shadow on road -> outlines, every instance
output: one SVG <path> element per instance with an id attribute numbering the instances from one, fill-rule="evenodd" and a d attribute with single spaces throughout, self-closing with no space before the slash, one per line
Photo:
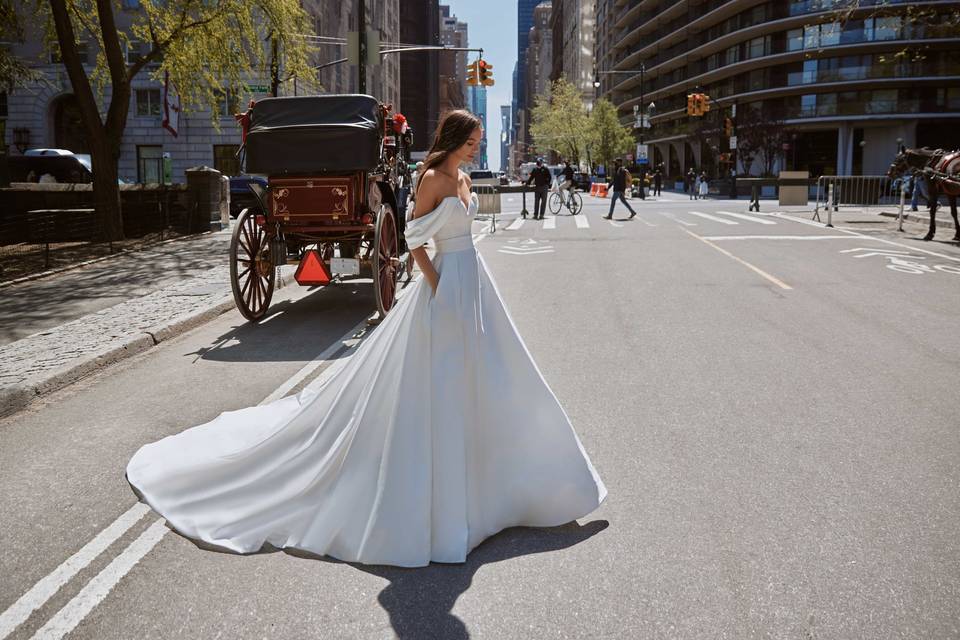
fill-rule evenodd
<path id="1" fill-rule="evenodd" d="M 596 520 L 581 526 L 575 521 L 558 527 L 544 528 L 515 527 L 507 529 L 486 540 L 470 553 L 464 564 L 444 564 L 432 563 L 427 567 L 410 569 L 385 566 L 372 566 L 349 563 L 357 569 L 388 580 L 390 584 L 379 594 L 378 601 L 388 613 L 395 633 L 400 638 L 420 638 L 437 637 L 449 640 L 463 640 L 470 637 L 464 622 L 452 614 L 452 609 L 458 598 L 470 587 L 474 574 L 484 565 L 525 555 L 561 550 L 576 545 L 609 527 L 607 520 Z M 300 555 L 288 549 L 290 555 Z"/>

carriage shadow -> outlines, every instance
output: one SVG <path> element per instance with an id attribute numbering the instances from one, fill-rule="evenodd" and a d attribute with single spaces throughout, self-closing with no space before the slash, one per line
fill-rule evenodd
<path id="1" fill-rule="evenodd" d="M 378 601 L 388 614 L 395 634 L 400 638 L 424 638 L 437 637 L 449 640 L 463 640 L 471 637 L 464 622 L 451 613 L 458 598 L 470 588 L 474 575 L 482 566 L 522 556 L 562 550 L 583 542 L 609 527 L 608 520 L 595 520 L 582 525 L 575 521 L 556 527 L 514 527 L 506 529 L 484 541 L 473 550 L 462 564 L 433 563 L 423 568 L 403 568 L 390 566 L 347 563 L 294 549 L 283 549 L 286 554 L 302 558 L 349 565 L 361 571 L 388 580 L 389 584 L 378 594 Z"/>
<path id="2" fill-rule="evenodd" d="M 213 339 L 210 344 L 185 354 L 200 359 L 224 362 L 268 362 L 309 360 L 320 354 L 347 331 L 372 313 L 376 303 L 369 282 L 347 282 L 333 286 L 322 287 L 295 300 L 284 300 L 271 305 L 268 315 L 259 323 L 251 323 L 239 318 L 236 326 Z"/>

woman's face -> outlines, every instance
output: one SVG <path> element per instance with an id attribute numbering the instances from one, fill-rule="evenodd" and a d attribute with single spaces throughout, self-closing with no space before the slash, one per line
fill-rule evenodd
<path id="1" fill-rule="evenodd" d="M 482 137 L 482 127 L 477 127 L 471 134 L 467 141 L 456 150 L 455 153 L 459 163 L 466 164 L 472 162 L 474 158 L 479 151 Z"/>

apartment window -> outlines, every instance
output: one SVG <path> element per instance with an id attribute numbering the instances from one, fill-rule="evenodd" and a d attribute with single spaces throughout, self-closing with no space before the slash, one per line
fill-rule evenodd
<path id="1" fill-rule="evenodd" d="M 235 113 L 239 112 L 239 100 L 237 95 L 233 92 L 228 92 L 218 91 L 217 93 L 218 113 L 220 117 L 232 117 Z"/>
<path id="2" fill-rule="evenodd" d="M 891 17 L 882 17 L 874 18 L 873 37 L 874 40 L 887 40 L 898 39 L 901 25 L 901 18 L 898 16 Z"/>
<path id="3" fill-rule="evenodd" d="M 748 42 L 748 59 L 750 59 L 764 56 L 769 52 L 769 43 L 770 41 L 769 36 L 754 38 Z"/>
<path id="4" fill-rule="evenodd" d="M 898 94 L 895 88 L 890 90 L 877 90 L 873 91 L 866 105 L 866 113 L 888 113 L 896 111 Z"/>
<path id="5" fill-rule="evenodd" d="M 787 51 L 796 51 L 804 49 L 804 30 L 799 28 L 790 30 L 787 33 Z"/>
<path id="6" fill-rule="evenodd" d="M 238 145 L 213 145 L 213 157 L 214 167 L 224 175 L 231 176 L 240 175 L 239 161 L 236 156 Z"/>
<path id="7" fill-rule="evenodd" d="M 728 48 L 725 53 L 725 57 L 724 64 L 727 65 L 733 64 L 740 61 L 740 49 L 739 45 L 735 45 L 735 46 Z"/>
<path id="8" fill-rule="evenodd" d="M 77 52 L 82 64 L 88 64 L 88 57 L 89 47 L 87 41 L 81 41 L 76 43 Z M 49 62 L 52 64 L 58 64 L 62 63 L 62 58 L 59 46 L 57 43 L 49 54 Z"/>
<path id="9" fill-rule="evenodd" d="M 161 113 L 161 94 L 160 89 L 136 89 L 136 116 L 159 116 Z"/>
<path id="10" fill-rule="evenodd" d="M 157 146 L 137 145 L 137 166 L 138 182 L 143 183 L 162 183 L 162 146 L 156 145 Z"/>
<path id="11" fill-rule="evenodd" d="M 816 115 L 817 94 L 809 94 L 801 96 L 801 115 L 804 117 L 810 117 Z"/>
<path id="12" fill-rule="evenodd" d="M 822 116 L 836 115 L 837 111 L 837 94 L 819 94 L 817 102 L 817 115 Z"/>

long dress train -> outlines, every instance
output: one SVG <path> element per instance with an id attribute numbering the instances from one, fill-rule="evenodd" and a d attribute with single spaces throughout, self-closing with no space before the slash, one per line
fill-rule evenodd
<path id="1" fill-rule="evenodd" d="M 477 198 L 466 207 L 458 196 L 446 197 L 434 211 L 408 222 L 405 233 L 409 248 L 416 248 L 432 238 L 437 248 L 434 263 L 440 276 L 436 295 L 423 277 L 413 284 L 374 332 L 339 371 L 319 387 L 265 405 L 221 413 L 215 420 L 141 447 L 128 463 L 125 476 L 136 494 L 182 535 L 237 553 L 257 552 L 264 544 L 301 549 L 351 562 L 416 567 L 432 562 L 461 562 L 482 540 L 510 526 L 556 526 L 589 514 L 603 501 L 607 492 L 565 413 L 528 352 L 470 235 Z"/>

